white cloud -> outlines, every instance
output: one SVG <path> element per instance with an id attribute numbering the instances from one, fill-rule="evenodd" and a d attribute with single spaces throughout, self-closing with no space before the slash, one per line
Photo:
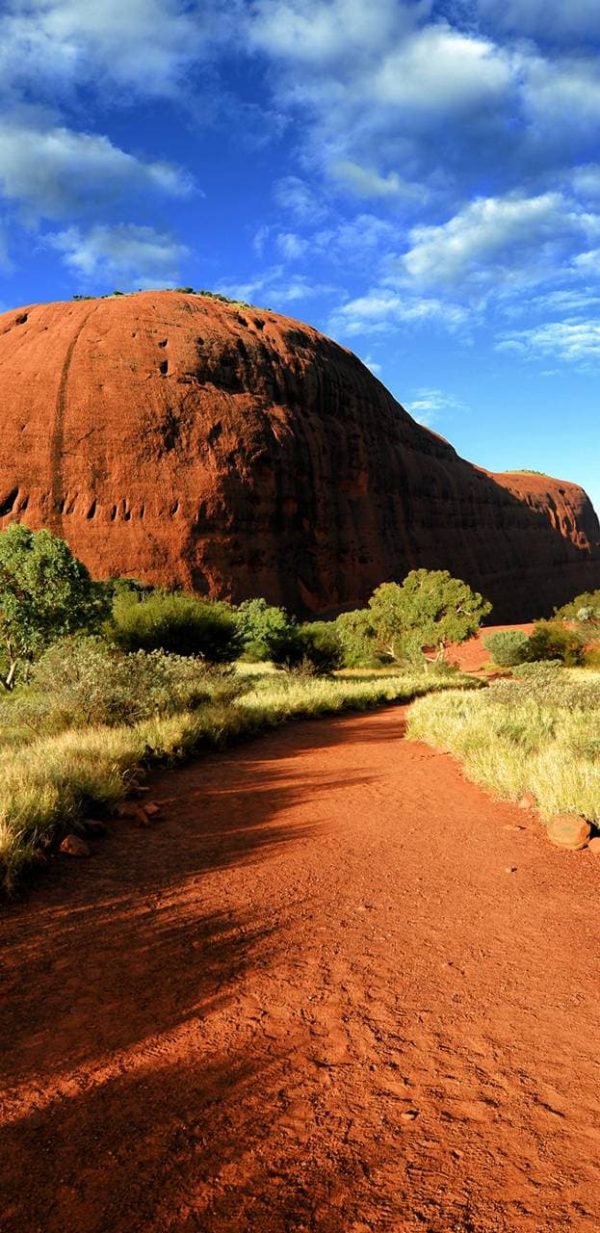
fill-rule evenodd
<path id="1" fill-rule="evenodd" d="M 499 28 L 512 31 L 522 35 L 537 36 L 543 40 L 554 37 L 567 41 L 588 40 L 600 34 L 600 10 L 597 0 L 478 0 L 479 15 L 490 20 Z"/>
<path id="2" fill-rule="evenodd" d="M 573 189 L 581 199 L 594 201 L 600 199 L 600 164 L 588 164 L 575 168 L 571 175 L 571 181 Z"/>
<path id="3" fill-rule="evenodd" d="M 401 259 L 400 266 L 409 283 L 423 287 L 450 286 L 479 290 L 533 282 L 557 273 L 557 265 L 566 260 L 570 244 L 579 236 L 589 234 L 598 221 L 595 217 L 579 212 L 558 193 L 550 192 L 534 197 L 514 196 L 479 199 L 466 206 L 444 225 L 414 227 L 410 234 L 410 247 Z"/>
<path id="4" fill-rule="evenodd" d="M 262 257 L 266 245 L 268 241 L 271 229 L 268 225 L 263 224 L 256 231 L 252 239 L 252 247 L 257 256 Z"/>
<path id="5" fill-rule="evenodd" d="M 313 237 L 314 250 L 345 264 L 356 262 L 362 266 L 367 259 L 372 263 L 375 258 L 379 264 L 383 261 L 386 253 L 391 252 L 398 238 L 398 226 L 372 213 L 362 213 L 351 219 L 339 221 L 334 225 L 316 232 Z"/>
<path id="6" fill-rule="evenodd" d="M 597 56 L 587 55 L 548 57 L 527 53 L 516 60 L 520 75 L 523 108 L 533 132 L 529 139 L 530 144 L 542 144 L 551 153 L 557 148 L 570 155 L 576 145 L 595 137 L 600 114 L 600 68 Z"/>
<path id="7" fill-rule="evenodd" d="M 284 310 L 289 305 L 336 292 L 336 288 L 328 284 L 312 280 L 301 274 L 291 276 L 286 273 L 283 265 L 276 265 L 245 281 L 232 281 L 219 284 L 216 290 L 232 298 L 263 305 L 276 309 L 280 307 Z"/>
<path id="8" fill-rule="evenodd" d="M 466 410 L 465 404 L 459 399 L 454 396 L 436 388 L 421 388 L 415 391 L 415 397 L 408 402 L 404 403 L 405 408 L 414 419 L 426 427 L 430 427 L 447 411 L 462 411 Z"/>
<path id="9" fill-rule="evenodd" d="M 277 247 L 283 258 L 289 261 L 294 261 L 300 258 L 306 253 L 309 248 L 309 244 L 307 240 L 295 233 L 287 232 L 282 232 L 277 235 L 276 240 Z"/>
<path id="10" fill-rule="evenodd" d="M 600 248 L 596 248 L 576 255 L 573 265 L 586 276 L 600 276 Z"/>
<path id="11" fill-rule="evenodd" d="M 377 198 L 414 198 L 423 201 L 428 195 L 427 190 L 422 186 L 409 183 L 401 178 L 395 170 L 383 175 L 376 170 L 346 159 L 335 163 L 331 169 L 333 176 L 351 189 L 357 196 Z"/>
<path id="12" fill-rule="evenodd" d="M 129 287 L 153 287 L 172 284 L 177 281 L 181 263 L 190 251 L 172 236 L 149 227 L 130 224 L 112 226 L 96 225 L 86 232 L 74 227 L 47 237 L 47 242 L 62 255 L 66 265 L 83 280 L 83 285 L 111 282 L 117 284 L 123 279 Z"/>
<path id="13" fill-rule="evenodd" d="M 527 357 L 541 356 L 579 364 L 600 361 L 600 318 L 576 321 L 549 322 L 534 328 L 521 331 L 500 341 L 497 349 L 505 351 L 513 351 Z"/>
<path id="14" fill-rule="evenodd" d="M 106 81 L 144 96 L 172 95 L 176 90 L 189 67 L 201 54 L 203 47 L 227 25 L 227 7 L 233 20 L 237 4 L 188 4 L 180 0 L 82 0 L 11 0 L 0 20 L 0 83 L 13 89 L 33 84 L 38 94 L 47 89 L 58 95 L 83 85 L 99 86 Z"/>
<path id="15" fill-rule="evenodd" d="M 465 310 L 457 305 L 447 303 L 435 298 L 418 299 L 398 294 L 384 287 L 371 289 L 366 295 L 357 297 L 337 308 L 331 317 L 330 326 L 333 332 L 349 336 L 387 333 L 402 325 L 412 325 L 435 321 L 451 331 L 462 325 L 466 318 Z"/>
<path id="16" fill-rule="evenodd" d="M 376 361 L 368 354 L 362 361 L 367 368 L 376 376 L 380 378 L 382 371 L 382 365 Z"/>
<path id="17" fill-rule="evenodd" d="M 191 189 L 188 177 L 172 165 L 160 162 L 145 163 L 115 146 L 104 136 L 73 131 L 65 127 L 39 128 L 26 119 L 7 120 L 0 132 L 0 188 L 5 197 L 21 202 L 26 206 L 30 217 L 59 217 L 91 205 L 107 204 L 123 196 L 149 191 L 182 196 Z"/>
<path id="18" fill-rule="evenodd" d="M 453 113 L 470 111 L 476 106 L 486 106 L 503 96 L 511 84 L 511 66 L 504 53 L 487 40 L 466 35 L 445 25 L 436 25 L 420 30 L 384 58 L 373 77 L 372 86 L 375 100 L 404 110 L 443 113 L 446 119 Z"/>
<path id="19" fill-rule="evenodd" d="M 274 187 L 274 196 L 276 204 L 299 222 L 306 223 L 317 223 L 325 218 L 327 211 L 315 192 L 307 182 L 296 176 L 288 176 L 278 181 Z"/>
<path id="20" fill-rule="evenodd" d="M 401 0 L 372 0 L 368 5 L 362 0 L 257 0 L 254 6 L 251 36 L 256 46 L 283 59 L 302 62 L 320 71 L 350 57 L 360 57 L 379 52 L 392 40 L 413 27 L 416 21 L 432 9 L 429 0 L 405 3 Z"/>
<path id="21" fill-rule="evenodd" d="M 600 285 L 596 291 L 586 285 L 580 288 L 566 288 L 549 291 L 530 297 L 521 305 L 515 304 L 511 309 L 511 315 L 515 315 L 520 308 L 520 315 L 531 312 L 548 314 L 559 312 L 572 316 L 594 307 L 600 303 Z"/>

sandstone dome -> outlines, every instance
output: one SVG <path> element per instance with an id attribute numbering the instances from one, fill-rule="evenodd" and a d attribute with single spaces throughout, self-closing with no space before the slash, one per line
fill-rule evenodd
<path id="1" fill-rule="evenodd" d="M 355 355 L 311 328 L 283 315 L 202 295 L 163 291 L 30 306 L 0 315 L 0 392 L 3 428 L 0 468 L 0 526 L 16 519 L 61 534 L 97 577 L 124 575 L 236 601 L 258 594 L 300 613 L 328 613 L 363 603 L 381 580 L 399 579 L 413 567 L 446 568 L 470 582 L 494 602 L 494 620 L 527 620 L 600 583 L 600 529 L 585 492 L 574 484 L 530 474 L 493 475 L 461 459 L 447 442 L 416 423 Z"/>

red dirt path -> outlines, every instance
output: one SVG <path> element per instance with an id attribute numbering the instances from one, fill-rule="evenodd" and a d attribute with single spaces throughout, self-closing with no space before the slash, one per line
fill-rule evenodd
<path id="1" fill-rule="evenodd" d="M 4 911 L 2 1066 L 6 1088 L 2 1153 L 3 1233 L 501 1233 L 596 1232 L 600 1226 L 600 1147 L 598 1035 L 597 892 L 600 865 L 591 853 L 562 853 L 548 846 L 533 815 L 485 797 L 444 754 L 403 741 L 403 711 L 389 709 L 366 716 L 297 725 L 158 779 L 152 791 L 170 803 L 151 833 L 121 822 L 87 862 L 58 862 L 26 902 Z"/>

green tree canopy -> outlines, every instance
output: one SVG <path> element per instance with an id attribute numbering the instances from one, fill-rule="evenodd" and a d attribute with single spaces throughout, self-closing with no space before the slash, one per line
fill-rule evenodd
<path id="1" fill-rule="evenodd" d="M 289 633 L 292 622 L 283 608 L 269 605 L 264 598 L 255 598 L 244 601 L 237 607 L 236 614 L 242 653 L 246 659 L 256 662 L 266 661 L 277 658 L 278 649 Z"/>
<path id="2" fill-rule="evenodd" d="M 421 656 L 426 648 L 436 648 L 438 657 L 442 657 L 446 645 L 451 642 L 461 642 L 476 633 L 482 620 L 491 610 L 491 604 L 461 580 L 453 577 L 446 571 L 431 571 L 420 569 L 410 572 L 401 584 L 385 583 L 378 587 L 369 601 L 371 619 L 380 648 L 395 659 L 414 659 Z"/>
<path id="3" fill-rule="evenodd" d="M 56 639 L 79 631 L 96 629 L 107 612 L 107 596 L 102 584 L 93 582 L 85 566 L 74 556 L 66 543 L 47 530 L 33 531 L 20 523 L 12 523 L 0 535 L 0 642 L 4 659 L 2 681 L 7 690 L 12 687 L 20 660 L 32 660 Z"/>
<path id="4" fill-rule="evenodd" d="M 375 632 L 373 628 L 371 612 L 369 608 L 352 610 L 341 614 L 337 617 L 335 624 L 342 649 L 344 666 L 349 668 L 364 667 L 371 667 L 377 660 L 375 638 Z"/>

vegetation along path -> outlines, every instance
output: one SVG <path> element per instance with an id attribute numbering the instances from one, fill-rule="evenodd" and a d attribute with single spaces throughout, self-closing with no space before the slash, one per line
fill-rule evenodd
<path id="1" fill-rule="evenodd" d="M 532 814 L 492 800 L 462 778 L 457 765 L 431 748 L 402 740 L 405 710 L 392 707 L 377 713 L 295 725 L 154 780 L 153 793 L 165 806 L 151 833 L 121 821 L 87 861 L 59 861 L 26 901 L 3 910 L 2 1065 L 4 1075 L 1 1227 L 4 1233 L 402 1233 L 595 1231 L 600 1227 L 599 1019 L 597 857 L 551 849 Z"/>

